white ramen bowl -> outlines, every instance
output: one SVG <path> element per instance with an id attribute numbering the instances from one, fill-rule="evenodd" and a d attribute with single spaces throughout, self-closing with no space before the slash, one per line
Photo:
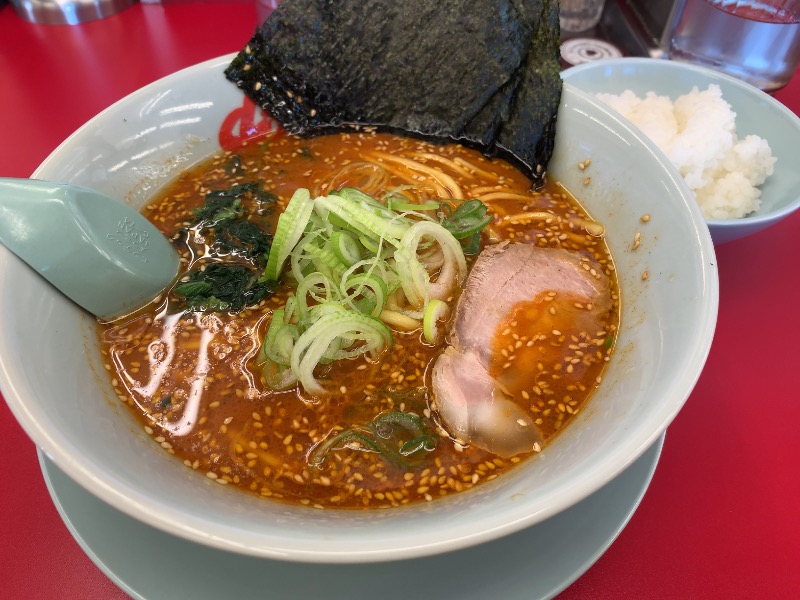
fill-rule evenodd
<path id="1" fill-rule="evenodd" d="M 733 241 L 761 231 L 781 221 L 800 207 L 800 171 L 797 167 L 797 148 L 800 143 L 800 118 L 773 97 L 757 88 L 738 79 L 705 67 L 682 62 L 645 58 L 623 58 L 585 63 L 566 70 L 563 74 L 563 80 L 593 95 L 600 93 L 620 94 L 629 89 L 642 98 L 649 91 L 674 99 L 691 91 L 694 86 L 703 91 L 711 84 L 719 85 L 724 100 L 729 103 L 736 114 L 736 128 L 740 139 L 750 134 L 757 135 L 767 140 L 777 161 L 773 173 L 761 187 L 761 205 L 756 211 L 738 219 L 707 219 L 713 241 L 718 244 Z"/>
<path id="2" fill-rule="evenodd" d="M 618 348 L 603 381 L 586 410 L 540 455 L 474 490 L 425 504 L 388 510 L 351 511 L 323 510 L 280 504 L 218 485 L 188 468 L 154 443 L 115 395 L 96 343 L 93 318 L 74 306 L 13 255 L 0 247 L 0 386 L 10 408 L 31 438 L 54 463 L 87 490 L 126 514 L 172 534 L 221 549 L 273 559 L 335 563 L 381 561 L 429 555 L 492 540 L 542 521 L 582 500 L 613 479 L 656 441 L 686 401 L 703 367 L 712 340 L 718 305 L 718 284 L 713 246 L 703 219 L 679 176 L 638 132 L 596 100 L 565 85 L 551 174 L 574 192 L 605 227 L 621 280 L 623 313 Z M 85 185 L 140 207 L 177 173 L 220 149 L 220 142 L 265 124 L 223 74 L 229 55 L 191 67 L 144 87 L 98 115 L 66 140 L 37 170 L 34 177 Z M 641 246 L 632 250 L 635 233 L 641 233 Z M 589 157 L 592 163 L 584 172 L 577 165 Z"/>

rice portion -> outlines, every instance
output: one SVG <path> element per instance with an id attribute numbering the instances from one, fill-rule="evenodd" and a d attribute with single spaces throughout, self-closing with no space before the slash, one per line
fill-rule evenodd
<path id="1" fill-rule="evenodd" d="M 673 101 L 668 97 L 649 92 L 641 99 L 628 89 L 621 94 L 597 94 L 598 98 L 619 112 L 638 127 L 669 157 L 695 195 L 705 219 L 730 219 L 743 217 L 759 208 L 761 191 L 757 188 L 773 173 L 776 160 L 767 141 L 754 134 L 738 139 L 735 122 L 736 114 L 724 99 L 719 85 L 710 84 L 704 92 L 697 88 Z"/>

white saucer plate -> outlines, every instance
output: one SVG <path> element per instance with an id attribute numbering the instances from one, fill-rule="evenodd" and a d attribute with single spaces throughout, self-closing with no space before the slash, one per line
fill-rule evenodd
<path id="1" fill-rule="evenodd" d="M 610 546 L 635 512 L 653 476 L 664 441 L 664 435 L 634 463 L 606 486 L 573 507 L 541 523 L 501 539 L 459 551 L 418 559 L 361 565 L 335 565 L 282 562 L 234 554 L 193 543 L 142 524 L 106 504 L 80 487 L 40 453 L 40 464 L 52 498 L 65 524 L 90 559 L 126 593 L 137 600 L 180 599 L 261 598 L 272 600 L 321 598 L 329 600 L 376 597 L 382 600 L 406 599 L 421 596 L 465 600 L 501 597 L 505 600 L 533 600 L 553 597 L 581 576 Z"/>

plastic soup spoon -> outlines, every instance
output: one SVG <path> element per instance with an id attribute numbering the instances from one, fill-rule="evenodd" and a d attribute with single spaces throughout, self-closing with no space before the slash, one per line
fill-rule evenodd
<path id="1" fill-rule="evenodd" d="M 177 253 L 163 234 L 141 214 L 127 204 L 94 191 L 73 185 L 26 179 L 0 178 L 0 242 L 37 271 L 74 302 L 101 319 L 110 320 L 123 315 L 151 301 L 173 282 L 178 272 L 179 260 Z"/>

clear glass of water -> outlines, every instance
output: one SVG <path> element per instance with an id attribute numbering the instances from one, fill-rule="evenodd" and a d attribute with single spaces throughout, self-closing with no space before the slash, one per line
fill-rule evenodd
<path id="1" fill-rule="evenodd" d="M 669 45 L 669 58 L 703 65 L 740 78 L 766 91 L 774 91 L 784 86 L 794 74 L 800 61 L 800 0 L 681 0 L 675 11 Z"/>
<path id="2" fill-rule="evenodd" d="M 560 5 L 560 25 L 563 30 L 570 32 L 580 32 L 588 30 L 596 26 L 601 17 L 605 2 L 605 0 L 561 0 Z"/>

